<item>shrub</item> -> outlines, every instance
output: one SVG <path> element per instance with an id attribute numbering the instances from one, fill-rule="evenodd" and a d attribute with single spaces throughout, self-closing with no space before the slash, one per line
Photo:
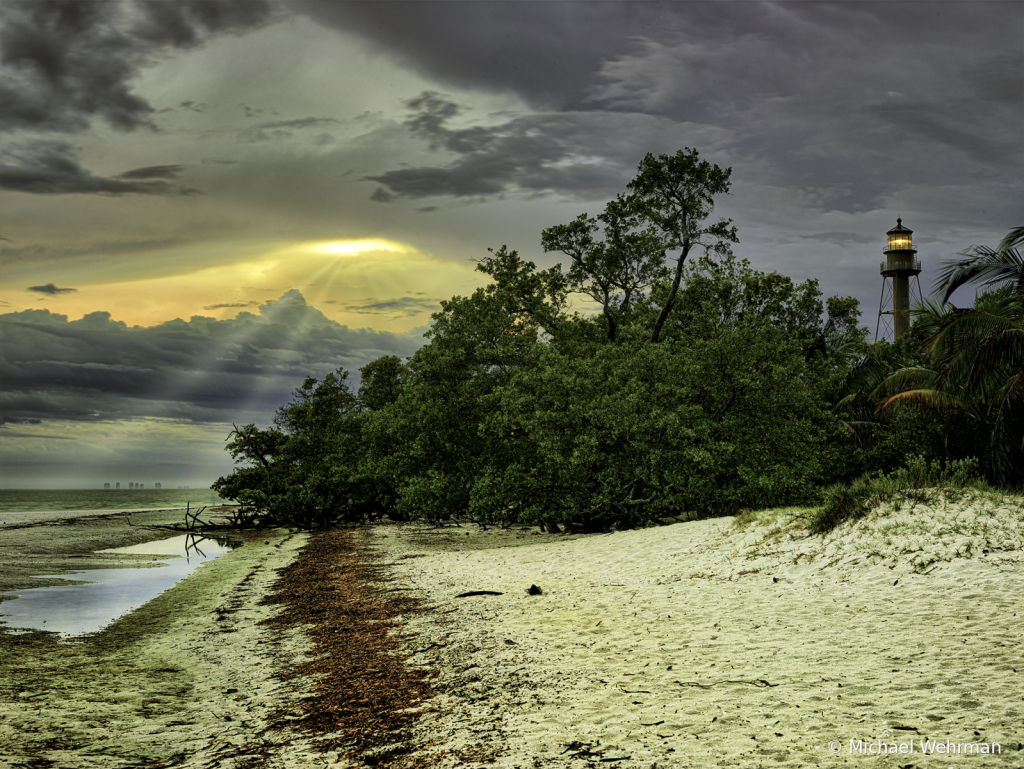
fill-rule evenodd
<path id="1" fill-rule="evenodd" d="M 956 496 L 958 491 L 968 488 L 985 489 L 987 485 L 979 474 L 979 461 L 973 458 L 948 462 L 944 468 L 937 459 L 928 464 L 924 457 L 918 456 L 912 458 L 902 467 L 889 474 L 866 474 L 848 485 L 838 484 L 827 487 L 823 493 L 823 504 L 810 516 L 809 527 L 813 533 L 826 533 L 845 521 L 860 519 L 872 510 L 886 503 L 894 503 L 897 507 L 909 500 L 929 502 L 941 493 L 947 497 Z"/>

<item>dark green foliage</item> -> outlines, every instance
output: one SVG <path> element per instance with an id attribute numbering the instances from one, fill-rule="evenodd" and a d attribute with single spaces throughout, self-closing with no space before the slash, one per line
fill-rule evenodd
<path id="1" fill-rule="evenodd" d="M 956 460 L 943 467 L 939 461 L 927 462 L 924 457 L 917 456 L 909 459 L 906 465 L 889 474 L 867 474 L 849 484 L 836 484 L 825 489 L 823 505 L 812 514 L 808 526 L 813 533 L 824 533 L 847 521 L 860 519 L 873 509 L 887 503 L 901 504 L 915 501 L 928 502 L 941 492 L 947 499 L 956 498 L 965 489 L 987 490 L 988 486 L 979 476 L 979 466 L 976 459 Z"/>
<path id="2" fill-rule="evenodd" d="M 778 334 L 739 328 L 686 346 L 677 340 L 655 344 L 645 341 L 596 346 L 570 356 L 548 347 L 539 351 L 537 363 L 516 376 L 502 391 L 500 405 L 483 426 L 487 432 L 525 448 L 499 467 L 488 468 L 473 498 L 479 512 L 510 505 L 529 523 L 559 522 L 574 530 L 601 530 L 641 525 L 668 516 L 725 514 L 750 505 L 776 504 L 804 496 L 817 467 L 814 452 L 824 411 L 812 391 L 793 384 L 804 366 L 798 347 Z"/>
<path id="3" fill-rule="evenodd" d="M 854 298 L 823 298 L 816 283 L 755 270 L 729 250 L 737 235 L 729 221 L 708 224 L 716 196 L 728 193 L 730 171 L 703 161 L 690 149 L 672 155 L 646 156 L 626 193 L 611 201 L 597 217 L 582 216 L 542 232 L 544 250 L 563 252 L 571 262 L 541 270 L 504 246 L 484 256 L 477 267 L 493 281 L 469 296 L 442 301 L 423 347 L 407 360 L 383 357 L 362 368 L 358 392 L 350 392 L 345 372 L 306 381 L 268 430 L 249 425 L 233 433 L 229 448 L 239 467 L 214 488 L 258 510 L 265 521 L 306 527 L 378 517 L 440 521 L 468 519 L 487 525 L 529 523 L 576 532 L 644 526 L 669 518 L 709 516 L 820 498 L 819 488 L 831 484 L 817 530 L 859 514 L 868 502 L 930 482 L 957 483 L 966 465 L 932 460 L 986 455 L 971 451 L 993 432 L 979 432 L 971 410 L 878 409 L 882 385 L 912 370 L 936 377 L 934 333 L 925 322 L 894 344 L 867 345 Z M 600 304 L 600 314 L 588 316 L 570 311 L 570 296 L 582 293 Z M 977 390 L 1015 404 L 1015 392 L 990 377 Z M 1009 409 L 998 429 L 1013 429 L 1018 412 Z M 967 373 L 957 381 L 974 386 L 973 369 L 956 364 Z M 985 361 L 992 347 L 979 343 L 975 359 Z"/>
<path id="4" fill-rule="evenodd" d="M 370 411 L 382 410 L 396 402 L 408 377 L 408 370 L 398 356 L 385 356 L 371 362 L 360 370 L 361 382 L 358 392 L 358 399 L 361 406 Z"/>
<path id="5" fill-rule="evenodd" d="M 358 520 L 378 506 L 377 483 L 360 474 L 361 435 L 360 412 L 357 397 L 349 391 L 346 372 L 339 370 L 318 381 L 310 376 L 295 393 L 293 401 L 277 410 L 274 427 L 261 430 L 250 424 L 232 432 L 227 448 L 239 466 L 231 475 L 218 479 L 211 487 L 223 497 L 236 501 L 255 512 L 261 523 L 311 528 Z"/>
<path id="6" fill-rule="evenodd" d="M 497 405 L 496 391 L 527 363 L 537 342 L 538 327 L 526 311 L 549 312 L 543 295 L 521 290 L 527 282 L 514 277 L 533 270 L 533 264 L 520 265 L 516 253 L 502 250 L 495 257 L 517 281 L 510 289 L 496 284 L 477 291 L 471 298 L 456 297 L 443 303 L 428 334 L 430 343 L 419 349 L 407 365 L 407 380 L 395 402 L 373 414 L 365 426 L 371 472 L 396 490 L 396 510 L 405 515 L 441 521 L 468 514 L 473 486 L 482 467 L 505 461 L 510 448 L 479 428 Z"/>
<path id="7" fill-rule="evenodd" d="M 445 302 L 430 333 L 430 342 L 410 360 L 400 396 L 384 410 L 371 414 L 364 433 L 374 474 L 395 487 L 397 509 L 406 515 L 440 521 L 462 516 L 487 524 L 522 522 L 563 525 L 570 530 L 595 530 L 642 525 L 668 516 L 724 514 L 743 507 L 807 498 L 820 471 L 818 452 L 831 419 L 818 377 L 831 353 L 809 354 L 822 335 L 820 296 L 814 283 L 796 285 L 781 276 L 760 274 L 727 253 L 717 260 L 704 256 L 688 268 L 686 285 L 660 343 L 651 342 L 650 329 L 658 311 L 645 298 L 612 344 L 606 333 L 592 333 L 606 318 L 584 319 L 558 310 L 563 297 L 553 274 L 538 280 L 535 268 L 503 248 L 482 266 L 500 280 L 470 297 Z M 828 329 L 846 326 L 853 320 L 837 316 Z"/>
<path id="8" fill-rule="evenodd" d="M 922 348 L 928 335 L 919 323 L 892 345 L 885 340 L 872 344 L 854 345 L 856 356 L 847 367 L 838 369 L 832 398 L 834 402 L 835 428 L 826 448 L 829 472 L 822 478 L 822 484 L 847 483 L 864 474 L 893 472 L 914 456 L 923 456 L 929 460 L 947 457 L 945 418 L 933 412 L 917 409 L 899 409 L 883 415 L 876 414 L 879 387 L 896 371 L 929 365 Z"/>

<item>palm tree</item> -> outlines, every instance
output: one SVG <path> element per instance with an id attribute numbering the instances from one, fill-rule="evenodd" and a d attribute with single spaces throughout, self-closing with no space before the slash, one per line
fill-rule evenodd
<path id="1" fill-rule="evenodd" d="M 925 407 L 947 415 L 947 445 L 954 424 L 973 427 L 986 444 L 989 472 L 997 482 L 1012 486 L 1024 482 L 1024 266 L 1019 247 L 1024 241 L 1024 226 L 1012 229 L 996 249 L 977 245 L 960 254 L 966 258 L 947 264 L 941 272 L 935 288 L 942 301 L 927 301 L 911 310 L 916 322 L 928 336 L 924 347 L 932 366 L 902 369 L 887 377 L 874 393 L 881 397 L 875 410 L 880 417 L 899 406 Z M 959 309 L 948 303 L 949 296 L 960 286 L 978 281 L 990 290 L 977 297 L 974 309 Z"/>
<path id="2" fill-rule="evenodd" d="M 1024 306 L 1024 262 L 1020 249 L 1024 241 L 1024 227 L 1017 227 L 1010 230 L 996 249 L 985 246 L 973 246 L 959 254 L 965 259 L 948 262 L 940 271 L 933 293 L 942 293 L 941 303 L 945 304 L 956 289 L 966 284 L 980 282 L 983 286 L 1006 289 L 1017 298 L 1018 303 Z"/>

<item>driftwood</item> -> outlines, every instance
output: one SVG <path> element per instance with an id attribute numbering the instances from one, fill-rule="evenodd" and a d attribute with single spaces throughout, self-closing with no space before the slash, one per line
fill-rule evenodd
<path id="1" fill-rule="evenodd" d="M 687 682 L 675 681 L 674 683 L 683 686 L 688 686 L 697 687 L 705 689 L 709 689 L 720 684 L 746 684 L 761 688 L 775 687 L 781 684 L 773 684 L 764 679 L 757 679 L 755 680 L 726 680 L 720 681 L 710 684 L 703 684 L 696 682 Z"/>
<path id="2" fill-rule="evenodd" d="M 199 515 L 204 513 L 207 509 L 206 505 L 193 512 L 190 506 L 190 501 L 186 502 L 185 520 L 183 524 L 174 524 L 162 525 L 158 524 L 142 525 L 137 526 L 132 523 L 127 513 L 124 514 L 125 520 L 129 526 L 136 528 L 194 534 L 201 531 L 205 528 L 209 529 L 217 527 L 200 519 Z"/>
<path id="3" fill-rule="evenodd" d="M 477 596 L 486 595 L 503 595 L 503 592 L 491 591 L 485 591 L 470 591 L 459 594 L 456 596 L 457 598 Z"/>

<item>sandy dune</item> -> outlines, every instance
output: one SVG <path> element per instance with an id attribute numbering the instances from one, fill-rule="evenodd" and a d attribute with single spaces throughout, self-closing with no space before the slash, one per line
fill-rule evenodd
<path id="1" fill-rule="evenodd" d="M 1021 559 L 1024 510 L 981 503 L 887 512 L 823 538 L 787 531 L 787 520 L 738 530 L 728 518 L 524 546 L 493 534 L 492 548 L 439 550 L 430 537 L 459 538 L 411 526 L 373 529 L 370 542 L 396 558 L 399 583 L 425 596 L 436 611 L 411 620 L 417 664 L 439 668 L 444 708 L 423 721 L 423 735 L 444 748 L 477 746 L 482 755 L 494 750 L 500 767 L 583 766 L 656 767 L 853 765 L 1006 767 L 1024 765 L 1024 570 Z M 1001 754 L 924 754 L 922 741 L 972 745 L 971 750 L 1002 750 Z M 472 589 L 502 591 L 501 596 L 454 597 Z M 914 752 L 876 758 L 865 751 L 910 749 Z M 532 583 L 542 588 L 543 596 L 528 595 Z"/>

